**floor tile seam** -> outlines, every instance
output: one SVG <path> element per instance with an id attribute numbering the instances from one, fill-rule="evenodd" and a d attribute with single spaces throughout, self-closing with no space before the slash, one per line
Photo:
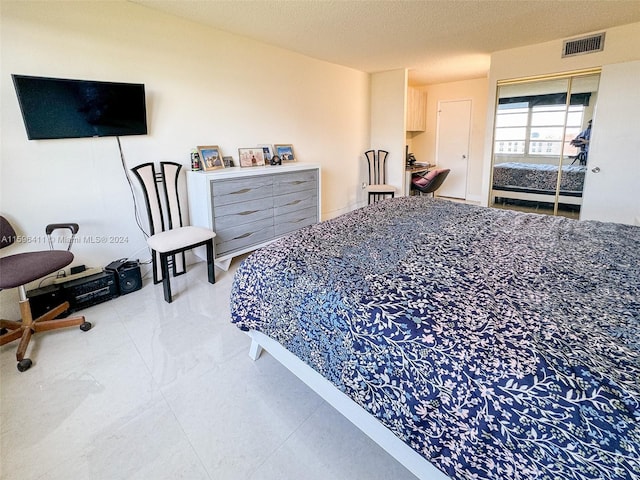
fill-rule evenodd
<path id="1" fill-rule="evenodd" d="M 265 464 L 280 450 L 281 450 L 288 441 L 321 409 L 326 402 L 322 400 L 315 408 L 311 409 L 308 415 L 301 420 L 297 427 L 290 432 L 283 440 L 276 445 L 254 469 L 249 472 L 248 478 L 252 479 L 256 473 L 260 471 Z"/>
<path id="2" fill-rule="evenodd" d="M 212 476 L 207 467 L 205 462 L 199 453 L 197 448 L 192 439 L 185 429 L 179 417 L 172 406 L 170 401 L 167 398 L 163 389 L 159 388 L 162 397 L 170 412 L 177 424 L 183 436 L 187 442 L 191 450 L 197 459 L 206 475 L 209 480 L 215 480 L 215 477 Z"/>

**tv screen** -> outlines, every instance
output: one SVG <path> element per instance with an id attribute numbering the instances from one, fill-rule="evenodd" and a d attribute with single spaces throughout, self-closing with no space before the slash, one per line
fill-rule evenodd
<path id="1" fill-rule="evenodd" d="M 145 90 L 143 84 L 121 83 L 51 78 L 17 75 L 12 76 L 27 133 L 29 140 L 134 135 L 147 135 Z"/>

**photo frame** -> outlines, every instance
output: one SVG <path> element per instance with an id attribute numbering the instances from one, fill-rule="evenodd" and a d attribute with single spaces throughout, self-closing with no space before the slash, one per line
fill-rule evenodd
<path id="1" fill-rule="evenodd" d="M 274 147 L 274 154 L 280 158 L 283 163 L 296 161 L 296 160 L 292 144 L 275 144 Z"/>
<path id="2" fill-rule="evenodd" d="M 262 148 L 264 155 L 264 157 L 265 165 L 269 165 L 272 164 L 271 161 L 274 154 L 273 150 L 273 146 L 269 144 L 259 144 L 258 147 Z"/>
<path id="3" fill-rule="evenodd" d="M 238 148 L 240 167 L 248 167 L 263 166 L 265 165 L 264 152 L 261 147 L 253 147 L 249 148 Z"/>
<path id="4" fill-rule="evenodd" d="M 198 146 L 197 149 L 200 157 L 200 161 L 203 171 L 210 171 L 225 168 L 225 165 L 223 161 L 222 153 L 220 149 L 216 144 L 212 146 Z"/>

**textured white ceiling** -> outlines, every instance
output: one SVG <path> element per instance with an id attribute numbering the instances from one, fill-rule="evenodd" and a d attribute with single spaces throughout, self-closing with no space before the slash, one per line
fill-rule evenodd
<path id="1" fill-rule="evenodd" d="M 613 26 L 640 22 L 640 0 L 623 1 L 611 0 L 388 0 L 381 1 L 353 0 L 128 0 L 135 3 L 316 58 L 367 72 L 373 72 L 404 68 L 410 68 L 410 84 L 431 84 L 486 76 L 489 66 L 489 55 L 496 51 L 599 31 Z"/>

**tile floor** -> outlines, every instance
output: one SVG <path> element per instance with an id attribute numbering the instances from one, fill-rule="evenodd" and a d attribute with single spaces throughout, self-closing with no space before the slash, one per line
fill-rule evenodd
<path id="1" fill-rule="evenodd" d="M 27 354 L 35 363 L 28 372 L 18 373 L 15 360 L 15 342 L 0 348 L 0 479 L 88 480 L 261 479 L 389 479 L 400 480 L 416 478 L 266 353 L 254 363 L 248 356 L 249 338 L 230 323 L 229 294 L 236 263 L 227 271 L 216 270 L 217 284 L 208 285 L 203 262 L 192 266 L 186 275 L 173 279 L 174 303 L 164 303 L 161 288 L 145 278 L 143 289 L 82 311 L 95 327 L 87 333 L 74 328 L 35 335 Z"/>

